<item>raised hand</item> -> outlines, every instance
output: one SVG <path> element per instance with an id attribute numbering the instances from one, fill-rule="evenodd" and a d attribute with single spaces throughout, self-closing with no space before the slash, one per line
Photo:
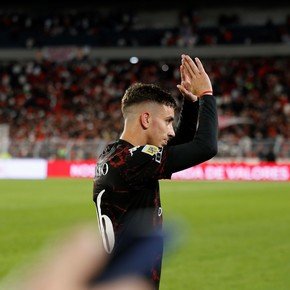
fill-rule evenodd
<path id="1" fill-rule="evenodd" d="M 181 80 L 181 84 L 177 86 L 180 91 L 184 97 L 194 102 L 198 100 L 202 95 L 207 94 L 212 94 L 212 87 L 211 82 L 200 60 L 196 56 L 195 62 L 187 55 L 182 55 L 182 63 L 180 67 Z"/>

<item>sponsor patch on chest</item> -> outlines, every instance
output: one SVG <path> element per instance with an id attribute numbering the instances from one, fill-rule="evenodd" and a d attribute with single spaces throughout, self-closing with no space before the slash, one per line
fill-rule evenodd
<path id="1" fill-rule="evenodd" d="M 152 145 L 145 145 L 142 150 L 142 152 L 143 152 L 152 156 L 156 154 L 159 150 L 160 149 L 156 146 Z"/>

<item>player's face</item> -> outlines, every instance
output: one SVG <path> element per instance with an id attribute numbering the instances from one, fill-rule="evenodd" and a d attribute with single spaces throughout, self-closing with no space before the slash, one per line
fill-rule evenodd
<path id="1" fill-rule="evenodd" d="M 174 114 L 174 110 L 172 107 L 164 105 L 157 105 L 155 113 L 151 116 L 152 120 L 151 125 L 149 129 L 149 141 L 148 143 L 156 146 L 161 147 L 165 146 L 171 138 L 175 136 L 174 127 L 173 129 Z"/>

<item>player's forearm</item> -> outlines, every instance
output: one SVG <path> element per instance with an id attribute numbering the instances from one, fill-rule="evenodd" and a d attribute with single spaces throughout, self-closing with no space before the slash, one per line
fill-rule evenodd
<path id="1" fill-rule="evenodd" d="M 217 154 L 218 128 L 218 121 L 216 101 L 215 97 L 210 95 L 204 95 L 200 100 L 200 106 L 199 125 L 195 137 L 193 141 L 207 148 L 208 153 L 211 158 Z"/>
<path id="2" fill-rule="evenodd" d="M 183 104 L 179 122 L 175 137 L 170 141 L 168 145 L 176 145 L 185 143 L 190 141 L 194 138 L 196 131 L 198 115 L 199 107 L 199 101 L 193 102 L 186 99 L 184 99 L 184 103 Z"/>
<path id="3" fill-rule="evenodd" d="M 168 172 L 174 172 L 182 170 L 198 164 L 210 159 L 216 155 L 217 151 L 217 139 L 218 127 L 217 116 L 216 101 L 214 96 L 204 96 L 200 101 L 199 123 L 197 131 L 194 138 L 191 142 L 175 146 L 171 146 L 169 149 L 167 163 L 167 168 Z"/>

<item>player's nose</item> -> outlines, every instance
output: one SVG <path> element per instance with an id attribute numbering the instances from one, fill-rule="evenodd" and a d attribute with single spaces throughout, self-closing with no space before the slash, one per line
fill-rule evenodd
<path id="1" fill-rule="evenodd" d="M 172 126 L 168 134 L 169 138 L 173 138 L 175 136 L 175 132 L 173 128 L 173 126 Z"/>

